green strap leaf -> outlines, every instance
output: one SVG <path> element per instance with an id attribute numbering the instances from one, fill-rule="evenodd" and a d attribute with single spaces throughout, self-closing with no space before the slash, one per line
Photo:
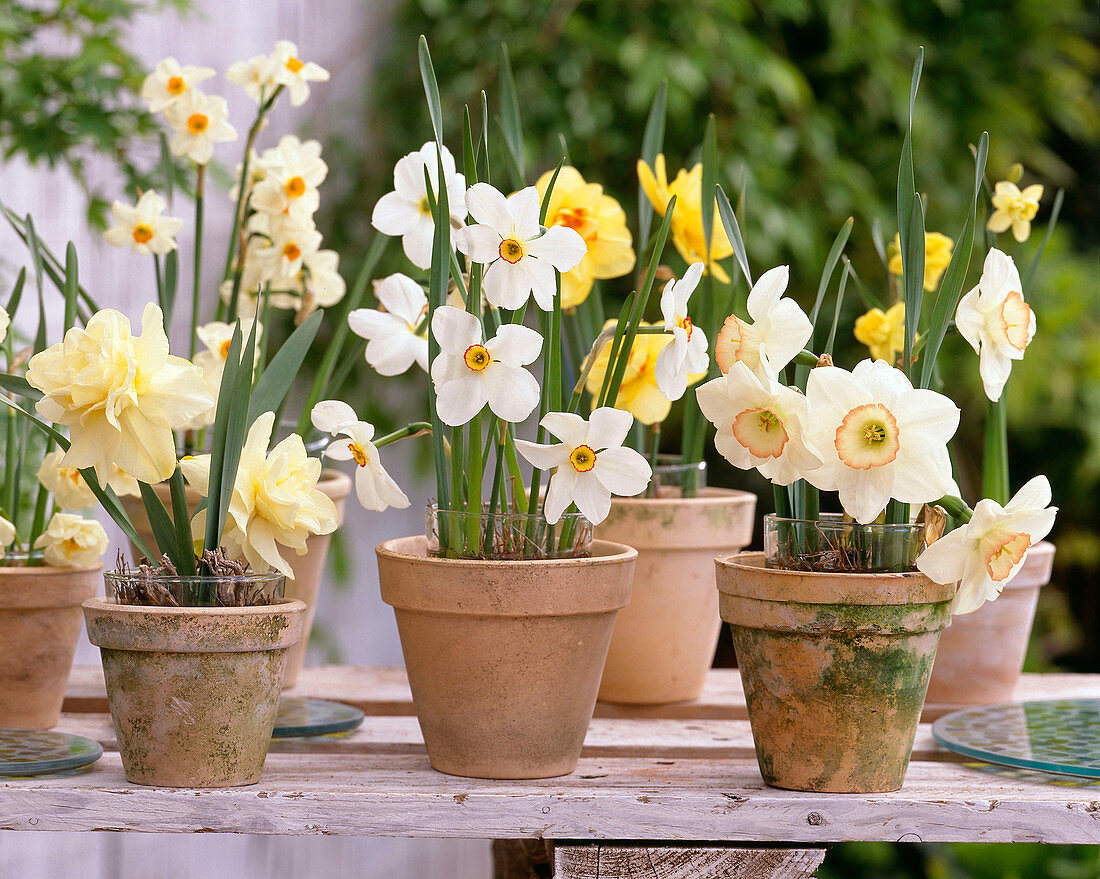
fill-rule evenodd
<path id="1" fill-rule="evenodd" d="M 662 152 L 666 122 L 668 80 L 664 79 L 651 105 L 643 133 L 641 157 L 649 167 L 653 168 L 656 162 L 656 156 Z M 639 181 L 638 204 L 639 228 L 639 238 L 636 245 L 639 250 L 644 248 L 649 238 L 654 208 Z"/>
<path id="2" fill-rule="evenodd" d="M 19 396 L 33 400 L 41 399 L 42 393 L 28 383 L 24 377 L 2 372 L 0 372 L 0 389 Z"/>
<path id="3" fill-rule="evenodd" d="M 278 411 L 287 395 L 316 336 L 324 315 L 324 310 L 317 310 L 298 326 L 282 345 L 266 367 L 251 392 L 246 428 L 247 430 L 262 413 Z M 245 371 L 251 383 L 251 369 Z M 253 361 L 245 361 L 250 368 Z"/>
<path id="4" fill-rule="evenodd" d="M 525 178 L 525 165 L 523 155 L 523 141 L 519 102 L 507 45 L 502 42 L 500 56 L 501 98 L 501 125 L 506 145 L 519 177 L 520 186 Z"/>
<path id="5" fill-rule="evenodd" d="M 709 270 L 717 179 L 717 143 L 715 114 L 711 113 L 708 117 L 705 130 L 702 151 L 702 181 L 701 188 L 702 202 L 701 206 L 705 253 L 708 271 Z"/>
<path id="6" fill-rule="evenodd" d="M 418 44 L 418 53 L 421 76 L 437 145 L 442 146 L 443 142 L 443 119 L 438 84 L 434 70 L 426 37 L 421 34 Z"/>
<path id="7" fill-rule="evenodd" d="M 718 185 L 716 196 L 720 217 L 728 237 L 733 247 L 738 264 L 750 289 L 754 285 L 741 232 L 733 209 L 722 187 Z"/>
<path id="8" fill-rule="evenodd" d="M 924 285 L 925 257 L 925 234 L 923 202 L 919 195 L 914 193 L 908 236 L 908 248 L 903 255 L 904 272 L 905 329 L 903 363 L 903 370 L 907 376 L 912 377 L 912 359 L 913 347 L 919 323 Z"/>
<path id="9" fill-rule="evenodd" d="M 1040 244 L 1026 271 L 1022 284 L 1025 297 L 1032 297 L 1033 291 L 1032 284 L 1042 257 L 1058 221 L 1062 207 L 1065 191 L 1061 188 L 1057 191 L 1045 232 Z"/>
<path id="10" fill-rule="evenodd" d="M 78 303 L 79 286 L 78 277 L 78 265 L 77 252 L 74 244 L 70 241 L 67 245 L 66 255 L 64 299 L 65 304 L 63 329 L 65 333 L 75 325 Z"/>
<path id="11" fill-rule="evenodd" d="M 541 199 L 539 222 L 541 226 L 545 226 L 547 214 L 552 194 L 561 170 L 567 160 L 563 157 L 558 164 Z"/>
<path id="12" fill-rule="evenodd" d="M 5 310 L 6 310 L 10 318 L 14 318 L 16 312 L 21 301 L 26 279 L 26 266 L 21 268 L 14 285 Z"/>
<path id="13" fill-rule="evenodd" d="M 909 233 L 916 190 L 912 148 L 912 121 L 916 97 L 923 66 L 923 47 L 920 47 L 915 60 L 911 81 L 906 129 L 899 166 L 897 193 L 897 220 L 901 254 L 904 260 L 910 249 Z M 903 279 L 910 269 L 903 265 Z"/>

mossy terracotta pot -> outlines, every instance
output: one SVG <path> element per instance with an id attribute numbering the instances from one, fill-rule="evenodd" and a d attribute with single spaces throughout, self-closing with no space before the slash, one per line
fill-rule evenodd
<path id="1" fill-rule="evenodd" d="M 0 567 L 0 728 L 50 729 L 58 723 L 68 677 L 81 627 L 81 603 L 96 594 L 102 581 L 100 563 L 86 568 L 34 567 Z"/>
<path id="2" fill-rule="evenodd" d="M 715 584 L 714 558 L 738 552 L 752 540 L 756 496 L 747 492 L 708 487 L 698 497 L 614 498 L 609 516 L 596 530 L 597 537 L 634 547 L 638 552 L 630 603 L 618 613 L 599 691 L 600 701 L 635 704 L 658 704 L 698 699 L 710 669 L 721 628 Z"/>
<path id="3" fill-rule="evenodd" d="M 299 556 L 291 550 L 284 551 L 295 577 L 286 580 L 285 597 L 303 601 L 306 605 L 302 639 L 288 652 L 284 687 L 294 687 L 304 662 L 332 535 L 309 535 L 306 545 L 306 552 Z M 336 506 L 338 527 L 343 523 L 346 499 L 353 484 L 349 476 L 340 471 L 325 469 L 316 487 L 331 498 Z M 121 499 L 127 512 L 145 543 L 155 550 L 155 541 L 140 497 L 126 497 Z M 171 509 L 170 488 L 165 482 L 154 487 L 167 509 Z M 188 487 L 187 498 L 190 511 L 194 513 L 199 500 L 198 494 Z M 131 545 L 131 553 L 136 558 L 139 552 Z"/>
<path id="4" fill-rule="evenodd" d="M 721 615 L 731 625 L 760 769 L 765 782 L 776 787 L 806 791 L 867 793 L 897 790 L 903 783 L 941 631 L 949 620 L 954 586 L 939 586 L 918 572 L 874 574 L 812 573 L 766 568 L 763 553 L 743 553 L 716 561 Z"/>
<path id="5" fill-rule="evenodd" d="M 234 787 L 256 783 L 262 773 L 281 693 L 288 649 L 300 639 L 306 611 L 303 601 L 286 599 L 267 606 L 221 608 L 118 605 L 103 598 L 90 598 L 83 606 L 90 641 L 100 647 L 110 707 L 125 775 L 131 783 L 169 787 Z"/>
<path id="6" fill-rule="evenodd" d="M 523 561 L 485 561 L 429 557 L 424 536 L 386 541 L 377 547 L 382 597 L 394 609 L 415 708 L 432 766 L 443 773 L 470 777 L 512 779 L 554 777 L 574 771 L 594 707 L 616 613 L 628 603 L 636 551 L 626 546 L 595 540 L 590 557 Z"/>
<path id="7" fill-rule="evenodd" d="M 1000 596 L 972 613 L 953 617 L 942 635 L 927 694 L 927 703 L 947 708 L 1012 701 L 1027 649 L 1040 590 L 1050 582 L 1055 546 L 1043 540 L 1030 550 L 1019 573 L 1006 584 Z"/>

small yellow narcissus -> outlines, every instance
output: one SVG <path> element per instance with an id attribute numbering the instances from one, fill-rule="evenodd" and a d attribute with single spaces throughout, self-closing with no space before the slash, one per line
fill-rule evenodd
<path id="1" fill-rule="evenodd" d="M 1031 229 L 1031 222 L 1037 213 L 1044 189 L 1043 185 L 1033 184 L 1021 191 L 1014 182 L 1005 180 L 997 183 L 991 200 L 994 211 L 988 220 L 987 227 L 992 232 L 1003 233 L 1011 227 L 1013 236 L 1017 242 L 1023 242 L 1028 239 Z"/>
<path id="2" fill-rule="evenodd" d="M 44 549 L 44 559 L 47 565 L 58 567 L 85 567 L 95 564 L 108 548 L 108 537 L 98 521 L 67 513 L 56 513 L 51 519 L 46 531 L 35 541 L 35 549 Z"/>
<path id="3" fill-rule="evenodd" d="M 943 274 L 950 262 L 953 244 L 952 238 L 937 232 L 928 232 L 925 237 L 924 289 L 929 292 L 933 292 L 937 289 Z M 895 235 L 892 255 L 888 267 L 891 274 L 901 277 L 903 268 L 900 240 L 900 235 Z"/>
<path id="4" fill-rule="evenodd" d="M 873 360 L 884 360 L 893 365 L 900 351 L 904 349 L 905 311 L 905 302 L 898 302 L 884 312 L 879 308 L 873 308 L 855 320 L 854 335 L 857 340 L 868 347 Z"/>

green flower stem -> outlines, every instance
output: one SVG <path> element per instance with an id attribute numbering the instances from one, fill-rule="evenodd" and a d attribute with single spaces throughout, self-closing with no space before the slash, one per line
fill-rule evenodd
<path id="1" fill-rule="evenodd" d="M 482 506 L 482 486 L 484 475 L 484 464 L 482 452 L 482 413 L 478 412 L 469 424 L 469 438 L 465 471 L 467 475 L 468 487 L 465 547 L 471 548 L 479 546 L 481 541 L 479 531 Z"/>
<path id="2" fill-rule="evenodd" d="M 158 304 L 164 316 L 165 321 L 169 321 L 171 317 L 169 311 L 166 297 L 160 257 L 158 254 L 154 253 L 153 256 L 156 282 L 157 298 Z"/>
<path id="3" fill-rule="evenodd" d="M 960 498 L 953 496 L 944 496 L 935 502 L 935 505 L 942 507 L 950 516 L 962 523 L 968 523 L 973 515 L 973 510 Z"/>
<path id="4" fill-rule="evenodd" d="M 205 165 L 197 165 L 195 189 L 195 230 L 193 272 L 192 307 L 189 346 L 189 359 L 194 360 L 197 346 L 197 329 L 199 321 L 202 261 L 202 244 L 204 211 Z"/>
<path id="5" fill-rule="evenodd" d="M 1006 398 L 1003 390 L 1000 400 L 996 402 L 989 401 L 984 431 L 984 448 L 982 481 L 984 497 L 991 499 L 1003 506 L 1010 500 L 1007 442 Z"/>
<path id="6" fill-rule="evenodd" d="M 431 423 L 420 421 L 410 423 L 405 427 L 384 436 L 374 441 L 375 448 L 380 448 L 402 439 L 415 437 L 427 434 L 431 434 L 432 430 Z"/>
<path id="7" fill-rule="evenodd" d="M 649 463 L 652 473 L 656 472 L 657 463 L 660 445 L 661 423 L 657 422 L 649 427 L 649 434 L 650 444 L 648 458 Z M 656 478 L 651 478 L 646 490 L 646 497 L 657 497 L 656 492 L 658 485 Z"/>

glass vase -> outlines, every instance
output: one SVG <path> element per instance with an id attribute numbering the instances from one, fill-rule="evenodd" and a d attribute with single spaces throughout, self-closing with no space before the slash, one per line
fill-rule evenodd
<path id="1" fill-rule="evenodd" d="M 658 455 L 652 479 L 646 493 L 647 498 L 672 498 L 695 497 L 702 493 L 706 486 L 706 461 L 685 463 L 679 455 Z"/>
<path id="2" fill-rule="evenodd" d="M 764 516 L 764 545 L 766 567 L 779 569 L 831 573 L 896 573 L 914 570 L 916 559 L 926 546 L 926 530 L 922 523 L 862 525 L 834 513 L 823 513 L 818 520 L 788 518 L 771 515 Z"/>
<path id="3" fill-rule="evenodd" d="M 426 534 L 429 554 L 436 557 L 491 560 L 521 560 L 567 558 L 584 558 L 590 556 L 594 526 L 579 513 L 565 513 L 557 523 L 550 525 L 542 515 L 492 511 L 484 504 L 479 512 L 469 511 L 439 510 L 434 504 L 428 506 L 426 512 Z"/>
<path id="4" fill-rule="evenodd" d="M 140 569 L 122 572 L 114 571 L 104 574 L 108 599 L 118 604 L 170 607 L 243 607 L 272 605 L 284 596 L 285 576 L 277 572 L 261 574 L 251 573 L 221 576 L 184 576 L 164 575 Z"/>

